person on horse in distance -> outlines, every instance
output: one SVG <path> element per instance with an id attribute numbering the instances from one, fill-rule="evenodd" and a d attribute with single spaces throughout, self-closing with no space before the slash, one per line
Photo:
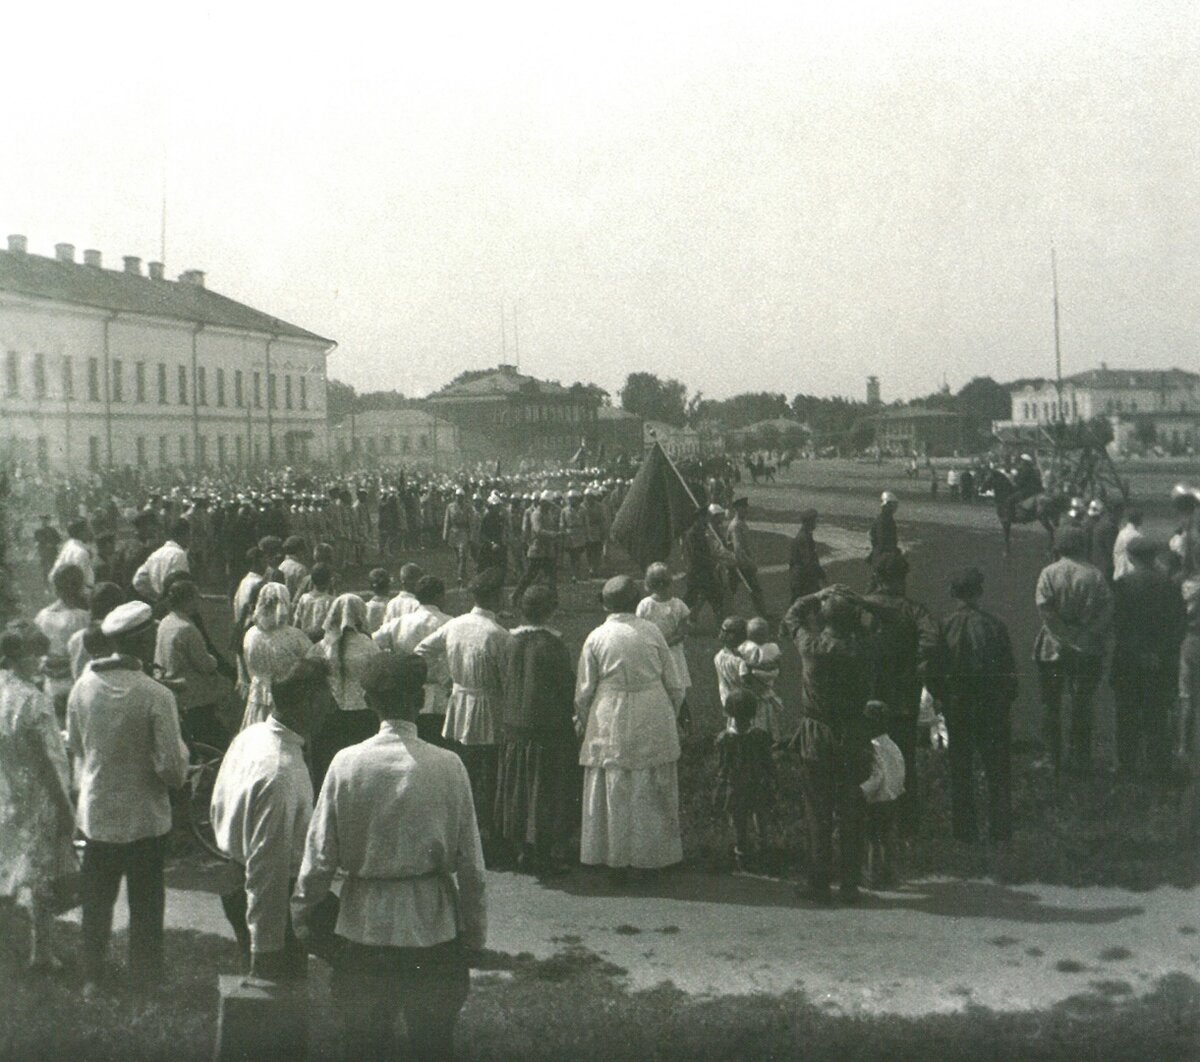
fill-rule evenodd
<path id="1" fill-rule="evenodd" d="M 1043 492 L 1043 483 L 1042 476 L 1030 454 L 1024 452 L 1020 456 L 1013 480 L 1014 486 L 1011 504 L 1014 517 L 1018 508 L 1028 499 L 1036 497 Z"/>

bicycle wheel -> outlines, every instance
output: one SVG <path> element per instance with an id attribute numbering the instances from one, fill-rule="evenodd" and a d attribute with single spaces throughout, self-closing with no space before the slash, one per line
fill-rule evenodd
<path id="1" fill-rule="evenodd" d="M 186 787 L 189 830 L 198 841 L 210 854 L 224 857 L 216 843 L 211 821 L 210 806 L 213 787 L 224 755 L 220 750 L 194 741 L 190 747 L 191 754 Z"/>

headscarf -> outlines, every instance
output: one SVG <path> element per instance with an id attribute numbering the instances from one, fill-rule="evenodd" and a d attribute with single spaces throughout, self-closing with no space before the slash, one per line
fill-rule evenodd
<path id="1" fill-rule="evenodd" d="M 262 586 L 255 606 L 254 621 L 258 629 L 266 633 L 288 625 L 290 617 L 291 603 L 289 591 L 284 584 L 271 582 Z"/>
<path id="2" fill-rule="evenodd" d="M 345 650 L 349 635 L 365 631 L 368 621 L 366 603 L 361 597 L 352 593 L 345 593 L 335 599 L 325 619 L 323 641 L 327 657 L 332 661 L 336 649 L 336 665 L 338 678 L 344 682 L 346 673 L 345 662 Z"/>

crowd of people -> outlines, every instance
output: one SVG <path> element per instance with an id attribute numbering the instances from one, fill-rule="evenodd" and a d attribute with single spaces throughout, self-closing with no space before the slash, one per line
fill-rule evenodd
<path id="1" fill-rule="evenodd" d="M 1015 651 L 1004 622 L 983 608 L 985 585 L 977 568 L 955 573 L 949 586 L 959 608 L 942 619 L 909 595 L 894 494 L 885 491 L 871 532 L 865 593 L 827 580 L 815 536 L 820 514 L 806 508 L 789 552 L 789 602 L 777 631 L 796 646 L 799 664 L 787 662 L 774 634 L 746 521 L 749 500 L 732 496 L 732 479 L 697 483 L 698 514 L 682 536 L 687 580 L 680 596 L 665 564 L 602 581 L 604 617 L 575 658 L 553 625 L 559 577 L 603 579 L 609 522 L 625 485 L 595 477 L 508 495 L 514 482 L 375 485 L 347 500 L 330 490 L 312 512 L 286 492 L 206 506 L 198 492 L 154 495 L 98 532 L 76 512 L 63 539 L 46 518 L 32 538 L 55 599 L 31 620 L 9 623 L 0 643 L 0 896 L 31 895 L 31 963 L 53 966 L 52 924 L 80 837 L 85 994 L 102 993 L 110 980 L 109 937 L 119 882 L 126 880 L 130 917 L 128 972 L 138 985 L 163 981 L 164 868 L 173 790 L 183 785 L 196 744 L 225 751 L 212 795 L 212 828 L 232 874 L 220 898 L 251 972 L 276 981 L 302 977 L 309 953 L 328 958 L 349 1057 L 387 1050 L 399 1009 L 418 1055 L 446 1053 L 467 991 L 471 954 L 486 942 L 485 866 L 510 866 L 551 878 L 577 864 L 607 868 L 616 886 L 683 860 L 678 771 L 692 679 L 683 649 L 707 603 L 721 632 L 714 667 L 725 723 L 716 741 L 715 809 L 728 818 L 736 865 L 755 870 L 777 819 L 777 760 L 796 756 L 802 784 L 807 895 L 818 904 L 858 902 L 861 887 L 892 888 L 903 876 L 902 837 L 914 834 L 921 817 L 918 746 L 939 704 L 947 729 L 953 833 L 961 842 L 1003 845 L 1012 837 L 1011 708 L 1017 694 Z M 1067 520 L 1034 590 L 1042 625 L 1033 648 L 1044 711 L 1047 765 L 1057 770 L 1090 771 L 1095 691 L 1108 670 L 1116 697 L 1118 769 L 1163 776 L 1182 757 L 1195 775 L 1197 735 L 1190 717 L 1200 695 L 1200 494 L 1180 487 L 1173 496 L 1181 528 L 1169 544 L 1149 538 L 1132 510 L 1112 536 Z M 408 539 L 383 511 L 432 492 L 440 499 L 440 535 L 473 606 L 451 617 L 445 582 L 412 560 L 392 570 Z M 200 606 L 203 580 L 228 587 L 232 640 L 215 646 Z M 300 517 L 369 509 L 361 548 L 338 533 L 322 541 Z M 379 561 L 366 594 L 339 591 L 344 571 Z M 776 687 L 784 668 L 796 667 L 801 694 L 791 711 Z M 234 565 L 228 539 L 239 520 L 258 534 Z M 986 816 L 975 807 L 976 757 L 988 785 Z M 725 609 L 745 589 L 754 615 L 748 620 Z"/>

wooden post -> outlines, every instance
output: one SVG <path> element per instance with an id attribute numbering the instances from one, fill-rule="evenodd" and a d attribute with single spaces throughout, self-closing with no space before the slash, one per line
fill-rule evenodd
<path id="1" fill-rule="evenodd" d="M 308 1058 L 308 1006 L 306 981 L 285 985 L 241 975 L 220 975 L 219 980 L 219 1004 L 214 1062 L 296 1062 Z"/>

